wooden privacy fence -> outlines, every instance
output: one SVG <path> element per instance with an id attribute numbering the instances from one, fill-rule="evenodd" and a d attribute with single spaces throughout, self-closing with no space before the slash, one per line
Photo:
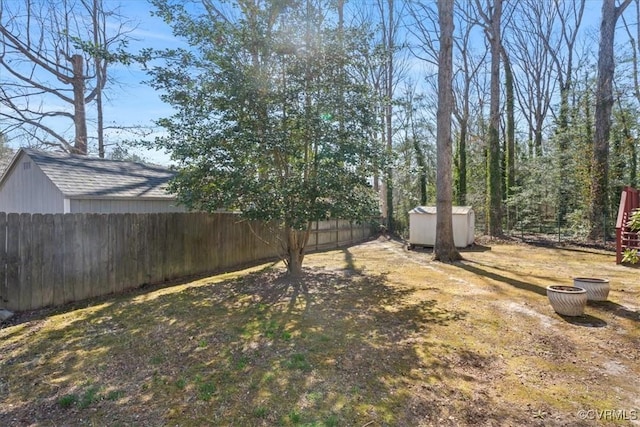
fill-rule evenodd
<path id="1" fill-rule="evenodd" d="M 262 222 L 242 221 L 236 213 L 91 214 L 0 214 L 0 307 L 15 311 L 29 310 L 118 292 L 150 284 L 227 269 L 245 264 L 278 257 L 279 245 L 272 228 Z M 309 251 L 327 249 L 361 241 L 371 236 L 371 226 L 357 225 L 341 220 L 314 222 L 308 245 Z"/>

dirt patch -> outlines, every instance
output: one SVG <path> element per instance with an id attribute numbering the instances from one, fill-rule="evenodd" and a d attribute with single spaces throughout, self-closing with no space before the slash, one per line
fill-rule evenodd
<path id="1" fill-rule="evenodd" d="M 465 261 L 450 265 L 431 262 L 429 251 L 406 251 L 400 242 L 382 239 L 357 246 L 307 256 L 305 274 L 297 280 L 286 278 L 281 267 L 270 266 L 170 287 L 97 300 L 81 308 L 27 313 L 0 328 L 0 425 L 237 425 L 392 426 L 527 425 L 552 426 L 633 425 L 640 416 L 637 393 L 640 388 L 640 291 L 635 270 L 615 265 L 612 254 L 595 251 L 494 243 L 482 251 L 464 252 Z M 568 285 L 574 276 L 598 276 L 605 273 L 613 285 L 608 302 L 589 304 L 582 318 L 565 318 L 553 313 L 544 293 L 548 283 Z"/>

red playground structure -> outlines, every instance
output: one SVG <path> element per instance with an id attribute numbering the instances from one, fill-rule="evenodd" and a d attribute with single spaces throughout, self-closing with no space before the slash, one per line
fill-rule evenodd
<path id="1" fill-rule="evenodd" d="M 640 233 L 632 232 L 627 226 L 630 215 L 633 210 L 640 207 L 639 192 L 637 189 L 627 186 L 622 190 L 616 225 L 616 263 L 621 264 L 625 249 L 640 249 Z"/>

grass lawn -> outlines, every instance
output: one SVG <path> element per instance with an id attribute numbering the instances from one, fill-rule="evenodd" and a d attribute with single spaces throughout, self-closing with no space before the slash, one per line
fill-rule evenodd
<path id="1" fill-rule="evenodd" d="M 158 288 L 93 301 L 79 308 L 45 311 L 18 318 L 0 329 L 0 425 L 245 426 L 444 426 L 448 425 L 537 426 L 640 425 L 640 270 L 616 265 L 613 254 L 578 248 L 546 248 L 498 243 L 463 253 L 465 260 L 452 266 L 431 262 L 428 251 L 406 251 L 399 242 L 381 239 L 348 248 L 306 256 L 304 276 L 295 283 L 286 278 L 280 265 L 268 265 L 170 287 Z M 612 289 L 607 302 L 589 304 L 583 317 L 567 319 L 552 312 L 544 290 L 549 284 L 570 284 L 575 276 L 609 277 Z"/>

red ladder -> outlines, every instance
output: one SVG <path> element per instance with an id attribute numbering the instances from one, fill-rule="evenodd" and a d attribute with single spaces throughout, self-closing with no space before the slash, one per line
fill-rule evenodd
<path id="1" fill-rule="evenodd" d="M 621 194 L 620 202 L 616 224 L 616 263 L 619 264 L 622 262 L 623 253 L 625 249 L 640 249 L 640 233 L 631 231 L 627 226 L 631 212 L 640 207 L 639 192 L 637 189 L 627 186 L 623 190 Z"/>

